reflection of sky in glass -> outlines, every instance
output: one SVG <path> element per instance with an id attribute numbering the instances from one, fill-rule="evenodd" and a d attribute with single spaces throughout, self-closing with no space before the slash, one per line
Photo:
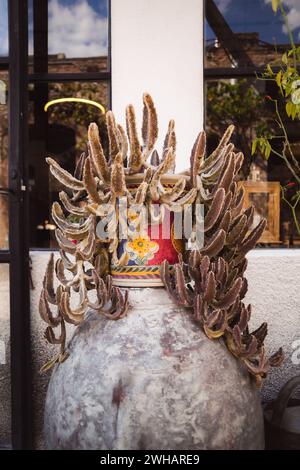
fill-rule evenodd
<path id="1" fill-rule="evenodd" d="M 260 40 L 273 44 L 282 44 L 290 42 L 284 28 L 282 18 L 280 12 L 275 15 L 271 6 L 271 0 L 215 0 L 215 2 L 223 14 L 226 20 L 234 32 L 258 32 Z M 283 0 L 286 12 L 288 13 L 289 24 L 293 31 L 293 35 L 296 42 L 300 42 L 300 0 Z M 206 40 L 215 38 L 215 35 L 208 25 L 206 25 Z"/>
<path id="2" fill-rule="evenodd" d="M 49 0 L 48 4 L 49 12 L 49 54 L 56 54 L 60 52 L 64 53 L 68 57 L 89 57 L 94 56 L 107 55 L 108 39 L 108 0 Z M 7 0 L 0 0 L 0 56 L 4 56 L 8 54 L 8 29 Z M 33 21 L 32 0 L 29 0 L 29 53 L 32 54 L 33 48 Z"/>
<path id="3" fill-rule="evenodd" d="M 8 54 L 8 21 L 7 4 L 7 0 L 0 0 L 0 56 L 7 56 Z"/>
<path id="4" fill-rule="evenodd" d="M 68 57 L 87 57 L 107 55 L 108 49 L 108 0 L 48 0 L 48 12 L 49 16 L 48 25 L 48 54 L 54 54 L 63 53 Z M 32 0 L 29 0 L 29 53 L 32 54 L 33 50 L 33 23 Z"/>
<path id="5" fill-rule="evenodd" d="M 86 57 L 107 55 L 107 15 L 103 4 L 106 4 L 106 0 L 79 0 L 75 1 L 65 0 L 50 0 L 49 5 L 49 48 L 48 50 L 49 54 L 63 53 L 68 57 Z"/>

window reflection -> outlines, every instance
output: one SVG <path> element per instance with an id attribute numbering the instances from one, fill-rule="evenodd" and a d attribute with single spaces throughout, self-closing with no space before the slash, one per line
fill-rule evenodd
<path id="1" fill-rule="evenodd" d="M 83 57 L 93 57 L 107 55 L 107 2 L 102 2 L 98 0 L 64 1 L 66 0 L 50 0 L 48 3 L 49 18 L 48 23 L 48 39 L 49 43 L 48 50 L 49 54 L 64 54 L 66 58 Z"/>
<path id="2" fill-rule="evenodd" d="M 9 223 L 8 210 L 8 196 L 4 194 L 2 194 L 0 189 L 0 250 L 7 250 L 9 247 L 9 241 L 8 236 L 9 232 L 8 227 Z"/>
<path id="3" fill-rule="evenodd" d="M 275 58 L 277 54 L 281 54 L 289 42 L 281 14 L 274 15 L 271 5 L 271 0 L 207 0 L 205 33 L 207 53 L 206 58 L 206 67 L 261 66 Z M 300 2 L 296 0 L 282 0 L 287 10 L 289 23 L 294 34 L 295 40 L 299 39 L 300 29 Z"/>
<path id="4" fill-rule="evenodd" d="M 220 79 L 206 82 L 206 126 L 209 151 L 213 150 L 228 125 L 232 123 L 236 126 L 232 141 L 235 145 L 235 151 L 242 151 L 245 158 L 240 174 L 240 180 L 260 184 L 270 181 L 285 186 L 290 182 L 290 174 L 287 168 L 279 158 L 273 157 L 268 160 L 259 152 L 251 156 L 251 147 L 254 139 L 268 132 L 276 134 L 277 130 L 272 107 L 265 98 L 269 94 L 274 97 L 276 92 L 272 84 L 251 78 L 235 79 Z M 280 208 L 280 246 L 299 246 L 300 241 L 287 204 L 281 203 Z M 299 141 L 300 129 L 300 123 L 296 121 L 288 126 L 290 139 L 298 159 L 300 154 L 297 150 L 300 145 Z M 256 196 L 248 201 L 256 205 L 261 215 L 267 213 L 269 205 L 265 196 Z M 278 138 L 273 144 L 275 150 L 279 151 L 282 142 Z M 279 236 L 266 238 L 264 243 L 279 240 Z M 288 194 L 292 196 L 295 188 L 291 187 Z"/>
<path id="5" fill-rule="evenodd" d="M 241 178 L 245 180 L 250 176 L 251 165 L 255 164 L 259 170 L 261 179 L 267 179 L 267 163 L 265 159 L 258 155 L 251 157 L 251 148 L 253 139 L 262 135 L 274 126 L 273 119 L 273 113 L 266 105 L 265 95 L 268 93 L 265 82 L 257 80 L 242 78 L 244 79 L 222 79 L 206 82 L 206 125 L 209 144 L 213 148 L 222 136 L 227 126 L 233 123 L 235 127 L 233 138 L 236 147 L 238 151 L 242 151 L 245 157 L 241 172 Z"/>
<path id="6" fill-rule="evenodd" d="M 108 0 L 40 0 L 29 3 L 29 50 L 30 58 L 29 63 L 31 72 L 40 73 L 40 72 L 61 73 L 96 72 L 106 71 L 108 67 Z"/>
<path id="7" fill-rule="evenodd" d="M 7 93 L 7 87 L 8 73 L 5 71 L 0 71 L 0 249 L 8 249 L 8 199 L 7 194 L 4 194 L 4 190 L 8 187 L 8 116 Z"/>
<path id="8" fill-rule="evenodd" d="M 83 98 L 102 104 L 107 110 L 109 103 L 109 82 L 72 82 L 70 83 L 39 83 L 30 86 L 30 104 L 29 131 L 30 145 L 29 149 L 30 191 L 30 204 L 35 210 L 30 212 L 31 246 L 36 247 L 52 247 L 56 245 L 50 213 L 52 202 L 58 199 L 58 194 L 61 189 L 56 181 L 49 174 L 48 166 L 45 161 L 46 155 L 50 156 L 60 163 L 68 171 L 73 172 L 77 160 L 82 152 L 86 151 L 87 129 L 90 122 L 97 122 L 104 147 L 107 145 L 106 129 L 104 116 L 97 107 L 81 103 L 59 103 L 49 107 L 48 111 L 44 112 L 44 107 L 47 102 L 58 98 L 72 97 Z"/>
<path id="9" fill-rule="evenodd" d="M 248 197 L 248 202 L 257 204 L 256 216 L 268 215 L 268 227 L 264 234 L 263 243 L 270 243 L 274 246 L 300 246 L 300 238 L 288 206 L 280 200 L 280 185 L 286 188 L 286 197 L 291 201 L 295 196 L 298 187 L 291 179 L 291 174 L 280 158 L 273 154 L 268 160 L 258 151 L 251 155 L 252 144 L 255 137 L 270 136 L 279 136 L 271 142 L 274 151 L 281 153 L 283 144 L 274 114 L 274 108 L 270 103 L 269 98 L 278 100 L 278 106 L 284 122 L 295 157 L 299 162 L 300 156 L 300 124 L 298 119 L 292 120 L 287 117 L 284 109 L 285 103 L 278 91 L 278 87 L 273 82 L 256 79 L 261 75 L 261 71 L 269 62 L 276 68 L 277 61 L 290 47 L 290 41 L 280 11 L 275 15 L 272 9 L 271 0 L 206 0 L 206 18 L 205 37 L 206 49 L 205 59 L 206 77 L 216 77 L 206 79 L 206 127 L 208 134 L 208 146 L 213 149 L 227 126 L 232 123 L 235 125 L 234 141 L 236 150 L 244 153 L 244 162 L 240 174 L 240 179 L 245 188 L 254 188 L 259 195 Z M 289 24 L 296 44 L 300 44 L 300 0 L 282 0 L 286 10 Z M 267 197 L 261 189 L 269 187 Z M 295 217 L 300 218 L 300 206 Z"/>
<path id="10" fill-rule="evenodd" d="M 8 56 L 8 4 L 7 0 L 0 0 L 0 56 Z"/>

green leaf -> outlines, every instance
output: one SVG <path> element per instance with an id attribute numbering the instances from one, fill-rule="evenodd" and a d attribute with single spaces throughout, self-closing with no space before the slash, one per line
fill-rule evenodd
<path id="1" fill-rule="evenodd" d="M 286 108 L 285 106 L 287 115 L 289 117 L 291 116 L 293 104 L 289 101 L 286 104 Z"/>
<path id="2" fill-rule="evenodd" d="M 288 83 L 285 88 L 285 96 L 287 97 L 291 94 L 292 88 L 291 83 Z"/>
<path id="3" fill-rule="evenodd" d="M 251 151 L 251 155 L 255 155 L 254 154 L 256 151 L 258 140 L 259 139 L 255 139 L 254 141 L 253 139 Z"/>
<path id="4" fill-rule="evenodd" d="M 267 160 L 269 159 L 271 152 L 272 148 L 271 150 L 271 146 L 269 142 L 267 141 L 266 140 L 265 156 Z"/>
<path id="5" fill-rule="evenodd" d="M 282 63 L 286 65 L 287 65 L 288 62 L 287 53 L 284 53 L 282 56 Z"/>
<path id="6" fill-rule="evenodd" d="M 281 88 L 281 80 L 282 76 L 282 72 L 281 70 L 277 73 L 276 78 L 276 82 L 279 88 L 280 86 Z"/>
<path id="7" fill-rule="evenodd" d="M 277 12 L 279 5 L 279 0 L 272 0 L 272 8 L 275 14 Z"/>
<path id="8" fill-rule="evenodd" d="M 292 107 L 291 116 L 293 120 L 295 119 L 297 112 L 297 106 L 294 104 L 292 104 Z"/>
<path id="9" fill-rule="evenodd" d="M 274 74 L 272 69 L 270 65 L 271 64 L 267 64 L 267 67 L 266 67 L 269 74 L 269 75 L 273 76 Z"/>

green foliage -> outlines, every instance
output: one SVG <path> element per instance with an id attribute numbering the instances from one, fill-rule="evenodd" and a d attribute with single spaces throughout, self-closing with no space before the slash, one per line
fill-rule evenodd
<path id="1" fill-rule="evenodd" d="M 215 132 L 220 138 L 222 132 L 229 124 L 234 123 L 235 127 L 236 146 L 243 152 L 246 157 L 242 169 L 242 176 L 245 180 L 249 173 L 251 162 L 251 143 L 253 139 L 267 135 L 271 126 L 269 112 L 265 105 L 264 97 L 261 96 L 251 81 L 242 79 L 234 81 L 225 81 L 213 82 L 207 85 L 207 123 L 210 130 Z"/>
<path id="2" fill-rule="evenodd" d="M 250 125 L 261 132 L 267 129 L 264 124 L 265 121 L 262 116 L 264 109 L 264 101 L 255 88 L 247 83 L 247 80 L 243 79 L 234 83 L 222 81 L 217 84 L 208 85 L 207 90 L 207 110 L 209 125 L 214 126 L 221 123 L 225 126 L 232 122 L 233 116 L 239 128 L 244 128 Z"/>
<path id="3" fill-rule="evenodd" d="M 269 159 L 272 149 L 271 145 L 268 139 L 263 137 L 261 137 L 253 140 L 252 145 L 251 154 L 254 155 L 258 147 L 262 154 L 263 155 L 264 155 L 267 161 Z"/>
<path id="4" fill-rule="evenodd" d="M 261 78 L 265 80 L 273 81 L 277 85 L 280 97 L 283 102 L 283 109 L 290 120 L 300 120 L 300 76 L 298 72 L 298 63 L 300 60 L 300 47 L 295 45 L 282 0 L 272 0 L 272 8 L 275 13 L 280 9 L 290 41 L 291 48 L 282 54 L 280 60 L 273 64 L 268 64 Z M 275 121 L 279 129 L 280 135 L 271 135 L 266 133 L 262 136 L 253 140 L 252 145 L 252 155 L 254 155 L 258 148 L 267 160 L 272 154 L 280 158 L 286 166 L 295 182 L 291 182 L 287 186 L 282 188 L 282 199 L 290 208 L 294 223 L 299 236 L 300 236 L 300 225 L 297 214 L 297 206 L 300 201 L 300 164 L 293 152 L 286 127 L 279 108 L 279 100 L 268 97 L 274 106 L 275 116 Z M 271 141 L 276 138 L 282 141 L 281 150 L 272 148 Z M 291 196 L 288 193 L 288 188 L 295 185 L 296 193 Z M 273 66 L 279 66 L 279 71 L 275 74 Z"/>
<path id="5" fill-rule="evenodd" d="M 275 76 L 272 66 L 273 64 L 268 64 L 265 71 L 262 76 L 263 79 L 272 80 L 277 84 L 281 95 L 285 101 L 285 108 L 287 116 L 293 120 L 300 119 L 300 75 L 294 65 L 295 59 L 297 63 L 300 59 L 300 47 L 293 48 L 286 52 L 282 55 L 279 63 L 274 64 L 281 67 Z"/>

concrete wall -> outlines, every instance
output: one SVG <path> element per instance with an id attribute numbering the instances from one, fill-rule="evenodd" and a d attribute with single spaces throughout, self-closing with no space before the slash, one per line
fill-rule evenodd
<path id="1" fill-rule="evenodd" d="M 142 102 L 142 95 L 145 90 L 152 95 L 157 107 L 159 122 L 160 134 L 157 150 L 161 150 L 169 119 L 175 119 L 178 139 L 177 160 L 177 170 L 182 170 L 186 168 L 193 143 L 199 131 L 203 125 L 203 26 L 202 16 L 203 10 L 203 2 L 198 0 L 139 0 L 112 0 L 112 107 L 118 121 L 124 124 L 124 115 L 126 104 L 131 103 L 135 106 L 139 122 L 141 122 Z"/>
<path id="2" fill-rule="evenodd" d="M 45 328 L 45 323 L 41 321 L 38 311 L 39 298 L 42 286 L 42 282 L 50 253 L 48 252 L 38 252 L 36 251 L 31 253 L 32 263 L 32 277 L 34 288 L 31 292 L 31 335 L 33 347 L 32 351 L 33 357 L 33 390 L 34 412 L 35 444 L 37 448 L 44 448 L 43 433 L 43 410 L 47 387 L 51 372 L 40 373 L 41 366 L 56 355 L 58 351 L 57 347 L 53 346 L 46 342 L 43 336 Z M 68 324 L 68 332 L 69 338 L 73 331 L 73 326 Z M 55 260 L 58 258 L 58 253 L 56 252 Z"/>
<path id="3" fill-rule="evenodd" d="M 249 253 L 248 258 L 249 263 L 246 275 L 249 282 L 249 287 L 246 301 L 252 304 L 252 314 L 251 325 L 254 329 L 266 320 L 268 324 L 268 335 L 266 341 L 267 351 L 272 353 L 282 346 L 285 353 L 285 362 L 281 368 L 275 368 L 271 370 L 266 380 L 262 391 L 263 399 L 268 401 L 274 399 L 282 386 L 289 378 L 300 374 L 300 250 L 294 249 L 256 249 Z"/>
<path id="4" fill-rule="evenodd" d="M 10 414 L 11 401 L 10 396 L 10 318 L 9 295 L 9 266 L 6 264 L 0 264 L 0 442 L 9 445 L 11 437 Z"/>

